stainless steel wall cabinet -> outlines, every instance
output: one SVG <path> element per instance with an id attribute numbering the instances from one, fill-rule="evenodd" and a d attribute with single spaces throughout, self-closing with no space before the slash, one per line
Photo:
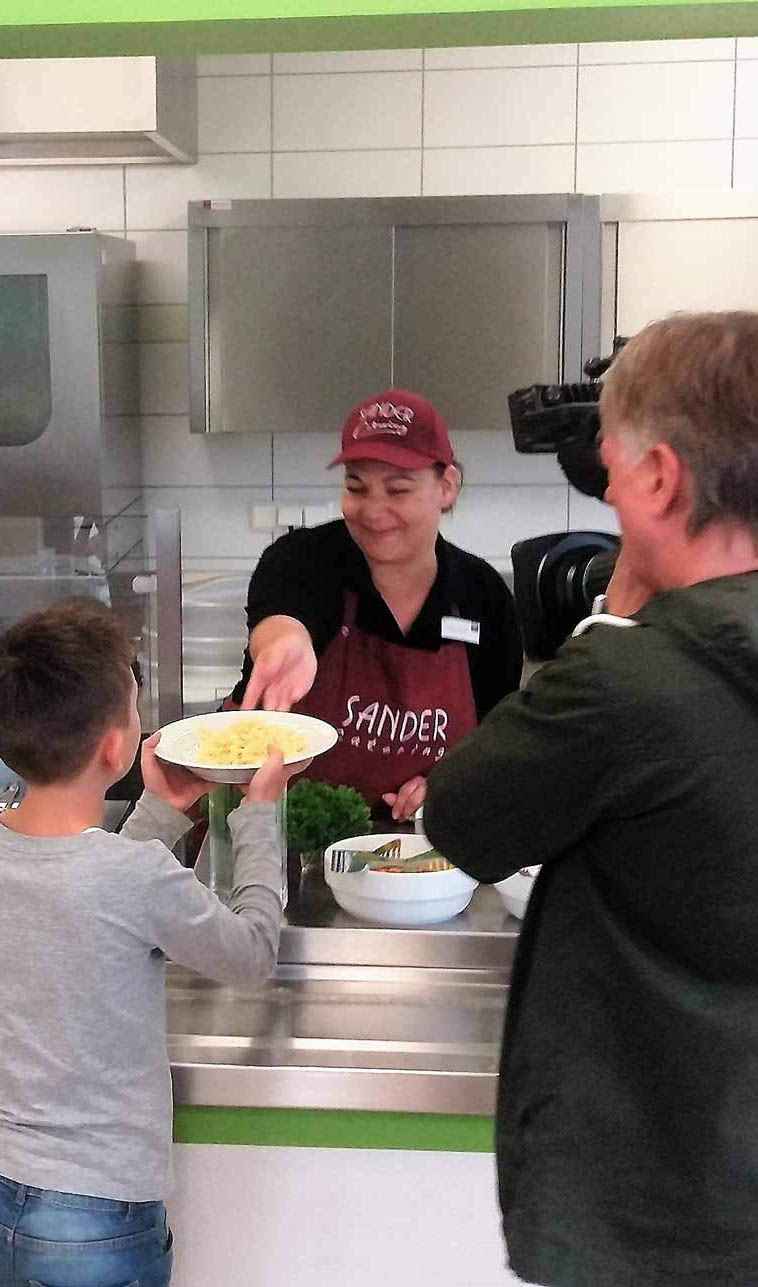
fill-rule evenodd
<path id="1" fill-rule="evenodd" d="M 597 200 L 569 196 L 192 202 L 189 207 L 191 425 L 193 432 L 334 432 L 350 406 L 362 396 L 392 385 L 420 390 L 437 404 L 458 430 L 508 428 L 507 394 L 520 385 L 579 377 L 582 357 L 597 353 L 599 336 L 600 239 Z"/>

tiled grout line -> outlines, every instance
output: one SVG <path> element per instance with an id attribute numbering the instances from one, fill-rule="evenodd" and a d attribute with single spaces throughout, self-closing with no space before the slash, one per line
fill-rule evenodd
<path id="1" fill-rule="evenodd" d="M 573 184 L 573 190 L 576 194 L 578 181 L 578 133 L 579 99 L 580 61 L 580 44 L 577 44 L 576 49 L 575 96 L 574 110 L 575 114 L 574 127 L 574 161 Z"/>
<path id="2" fill-rule="evenodd" d="M 274 56 L 272 52 L 269 56 L 270 62 L 269 72 L 270 80 L 269 94 L 270 102 L 270 195 L 273 200 L 274 194 Z"/>
<path id="3" fill-rule="evenodd" d="M 581 62 L 578 52 L 575 61 L 559 63 L 465 65 L 440 67 L 426 67 L 427 74 L 435 76 L 449 72 L 512 71 L 553 70 L 579 65 L 583 68 L 606 67 L 623 67 L 634 66 L 656 68 L 661 67 L 703 65 L 731 62 L 731 58 L 706 58 L 648 60 L 632 59 L 621 61 L 595 62 Z M 285 77 L 346 76 L 417 75 L 422 68 L 402 68 L 333 69 L 313 71 L 274 71 L 274 76 Z M 262 75 L 266 73 L 250 73 L 251 76 Z M 739 61 L 751 61 L 743 56 Z M 240 79 L 238 75 L 231 79 Z M 752 61 L 758 60 L 756 55 Z"/>
<path id="4" fill-rule="evenodd" d="M 734 44 L 733 87 L 732 137 L 731 144 L 730 188 L 734 190 L 735 182 L 736 127 L 737 97 L 737 81 L 738 61 L 737 52 L 738 48 L 737 43 L 737 39 L 735 36 Z"/>
<path id="5" fill-rule="evenodd" d="M 420 160 L 420 195 L 424 196 L 424 160 L 425 138 L 425 57 L 426 51 L 422 47 L 421 56 L 421 105 L 420 138 L 421 149 Z"/>
<path id="6" fill-rule="evenodd" d="M 415 68 L 380 68 L 346 69 L 293 72 L 275 72 L 274 75 L 282 77 L 365 76 L 377 76 L 390 75 L 417 76 L 423 69 L 423 65 Z M 451 71 L 468 71 L 466 72 L 552 69 L 573 64 L 538 64 L 526 66 L 516 64 L 498 66 L 472 67 L 466 66 L 443 68 L 427 68 L 429 75 L 436 75 Z"/>
<path id="7" fill-rule="evenodd" d="M 576 128 L 573 139 L 535 141 L 531 142 L 491 143 L 482 144 L 466 143 L 424 145 L 424 151 L 433 152 L 464 151 L 468 152 L 518 150 L 553 148 L 576 148 Z M 715 143 L 732 142 L 731 134 L 714 137 L 673 138 L 667 137 L 654 138 L 594 139 L 582 143 L 582 147 L 602 147 L 650 146 L 688 144 L 697 145 Z M 345 147 L 281 148 L 274 150 L 273 155 L 303 156 L 376 153 L 403 153 L 420 151 L 416 146 L 364 146 Z M 230 156 L 269 156 L 269 149 L 261 150 L 219 152 L 204 152 L 201 157 Z M 145 229 L 139 231 L 181 231 L 177 228 Z M 748 142 L 758 138 L 758 134 L 752 136 L 745 136 Z"/>

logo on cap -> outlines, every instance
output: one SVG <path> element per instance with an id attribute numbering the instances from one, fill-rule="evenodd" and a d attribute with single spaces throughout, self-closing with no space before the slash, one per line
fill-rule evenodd
<path id="1" fill-rule="evenodd" d="M 414 417 L 414 410 L 407 406 L 396 406 L 389 402 L 376 402 L 360 409 L 360 419 L 352 431 L 352 439 L 358 440 L 385 435 L 406 437 Z"/>

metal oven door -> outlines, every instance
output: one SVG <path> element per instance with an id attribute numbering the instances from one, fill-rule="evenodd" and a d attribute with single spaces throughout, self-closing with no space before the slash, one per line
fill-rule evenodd
<path id="1" fill-rule="evenodd" d="M 50 505 L 74 512 L 92 510 L 99 483 L 100 461 L 96 445 L 100 429 L 101 387 L 98 302 L 99 253 L 95 236 L 0 236 L 0 510 L 6 514 L 43 514 Z"/>

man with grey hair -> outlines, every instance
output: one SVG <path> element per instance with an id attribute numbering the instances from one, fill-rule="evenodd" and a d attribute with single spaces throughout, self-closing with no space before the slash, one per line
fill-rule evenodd
<path id="1" fill-rule="evenodd" d="M 617 510 L 624 541 L 602 618 L 579 631 L 520 693 L 508 697 L 431 773 L 425 825 L 432 842 L 460 867 L 483 881 L 497 881 L 527 865 L 542 864 L 523 925 L 513 976 L 501 1067 L 497 1138 L 501 1206 L 511 1266 L 519 1276 L 550 1287 L 752 1287 L 758 1282 L 758 490 L 758 313 L 680 315 L 649 326 L 627 345 L 608 372 L 601 401 L 602 457 L 608 473 L 607 499 Z"/>

